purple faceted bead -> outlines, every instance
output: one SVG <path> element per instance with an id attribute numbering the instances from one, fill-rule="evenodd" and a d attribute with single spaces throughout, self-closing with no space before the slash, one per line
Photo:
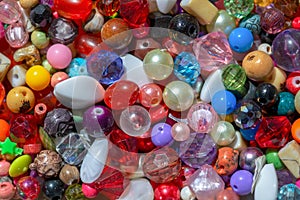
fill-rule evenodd
<path id="1" fill-rule="evenodd" d="M 294 183 L 296 182 L 296 178 L 293 176 L 289 170 L 285 168 L 285 169 L 280 170 L 276 170 L 276 172 L 278 180 L 278 188 L 282 187 L 282 186 L 290 183 Z"/>
<path id="2" fill-rule="evenodd" d="M 192 133 L 189 139 L 185 141 L 180 144 L 179 153 L 180 157 L 184 163 L 191 167 L 196 168 L 200 168 L 202 165 L 207 164 L 212 164 L 212 162 L 216 159 L 217 153 L 217 148 L 215 143 L 211 137 L 211 136 L 207 134 L 197 133 Z"/>

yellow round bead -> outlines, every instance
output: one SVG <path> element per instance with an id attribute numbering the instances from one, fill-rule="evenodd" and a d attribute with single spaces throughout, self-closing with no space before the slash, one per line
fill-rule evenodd
<path id="1" fill-rule="evenodd" d="M 8 108 L 14 113 L 25 113 L 29 111 L 34 107 L 35 103 L 35 97 L 33 92 L 28 88 L 24 86 L 17 86 L 19 87 L 12 88 L 8 93 L 6 97 L 6 100 Z"/>
<path id="2" fill-rule="evenodd" d="M 26 74 L 26 82 L 28 86 L 32 89 L 36 91 L 39 91 L 44 89 L 49 85 L 50 81 L 50 73 L 43 67 L 39 65 L 36 65 L 30 68 L 29 69 Z"/>

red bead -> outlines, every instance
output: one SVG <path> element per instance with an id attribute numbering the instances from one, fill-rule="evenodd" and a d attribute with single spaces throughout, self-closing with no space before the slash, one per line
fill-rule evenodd
<path id="1" fill-rule="evenodd" d="M 25 176 L 18 180 L 16 185 L 17 185 L 18 190 L 23 193 L 26 198 L 24 199 L 37 199 L 39 195 L 40 191 L 40 185 L 38 181 L 34 178 L 30 176 Z"/>
<path id="2" fill-rule="evenodd" d="M 289 75 L 286 81 L 286 87 L 288 90 L 290 92 L 295 95 L 296 95 L 296 94 L 300 89 L 300 71 L 296 71 L 289 74 Z"/>
<path id="3" fill-rule="evenodd" d="M 66 18 L 71 19 L 85 19 L 90 13 L 92 9 L 92 1 L 90 0 L 54 0 L 54 8 L 58 13 L 60 15 Z"/>
<path id="4" fill-rule="evenodd" d="M 98 37 L 87 34 L 83 34 L 79 36 L 78 37 L 75 41 L 75 47 L 79 55 L 80 55 L 83 57 L 87 56 L 89 54 L 99 45 L 103 46 L 105 44 L 103 43 L 102 42 L 101 37 Z"/>
<path id="5" fill-rule="evenodd" d="M 151 108 L 148 110 L 150 115 L 152 124 L 157 123 L 157 122 L 165 120 L 167 117 L 169 112 L 169 108 L 163 103 L 159 104 L 158 106 Z"/>
<path id="6" fill-rule="evenodd" d="M 96 6 L 98 10 L 102 15 L 107 16 L 112 16 L 117 12 L 119 11 L 120 5 L 120 0 L 99 0 L 96 4 Z"/>
<path id="7" fill-rule="evenodd" d="M 168 183 L 164 184 L 161 184 L 155 189 L 154 194 L 154 199 L 157 200 L 180 200 L 180 192 L 178 187 L 172 184 Z"/>
<path id="8" fill-rule="evenodd" d="M 287 117 L 285 116 L 276 116 L 272 117 L 264 117 L 257 132 L 255 138 L 256 142 L 259 144 L 260 148 L 275 148 L 277 149 L 283 147 L 288 141 L 290 133 L 291 128 L 291 124 Z"/>
<path id="9" fill-rule="evenodd" d="M 293 19 L 292 23 L 292 27 L 296 29 L 300 29 L 300 17 L 297 17 Z"/>
<path id="10" fill-rule="evenodd" d="M 140 90 L 139 100 L 141 104 L 145 107 L 154 107 L 158 105 L 159 105 L 162 100 L 162 92 L 161 88 L 157 85 L 153 83 L 149 83 L 142 86 Z"/>
<path id="11" fill-rule="evenodd" d="M 2 103 L 6 94 L 5 89 L 1 82 L 0 83 L 0 105 L 2 105 Z"/>
<path id="12" fill-rule="evenodd" d="M 153 143 L 151 139 L 151 130 L 148 131 L 142 135 L 138 137 L 137 138 L 137 147 L 139 152 L 143 153 L 147 153 L 151 151 L 157 147 L 153 144 Z"/>
<path id="13" fill-rule="evenodd" d="M 119 80 L 121 81 L 116 82 L 108 87 L 104 95 L 104 101 L 106 105 L 112 109 L 117 110 L 125 109 L 129 106 L 133 105 L 137 100 L 139 96 L 139 86 L 135 83 L 131 81 L 123 80 Z"/>

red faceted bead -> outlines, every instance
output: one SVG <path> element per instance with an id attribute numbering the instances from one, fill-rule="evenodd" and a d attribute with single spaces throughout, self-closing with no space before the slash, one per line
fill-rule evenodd
<path id="1" fill-rule="evenodd" d="M 104 97 L 104 101 L 107 106 L 114 110 L 119 110 L 127 108 L 129 106 L 133 105 L 137 100 L 139 96 L 139 86 L 135 83 L 131 81 L 125 80 L 121 80 L 117 82 L 116 82 L 108 87 L 106 90 Z"/>
<path id="2" fill-rule="evenodd" d="M 291 128 L 291 124 L 287 117 L 285 116 L 275 116 L 271 117 L 264 117 L 257 132 L 255 138 L 256 141 L 260 147 L 261 148 L 275 148 L 277 149 L 283 147 L 288 141 L 289 136 Z"/>
<path id="3" fill-rule="evenodd" d="M 62 16 L 69 19 L 85 19 L 90 13 L 92 9 L 92 1 L 90 0 L 54 0 L 54 9 Z"/>
<path id="4" fill-rule="evenodd" d="M 290 73 L 286 81 L 286 87 L 288 90 L 290 92 L 295 95 L 296 95 L 296 94 L 300 89 L 300 71 L 296 71 L 291 73 Z"/>
<path id="5" fill-rule="evenodd" d="M 161 184 L 158 186 L 156 188 L 154 192 L 154 199 L 157 200 L 180 200 L 180 192 L 178 187 L 177 186 L 170 183 L 164 183 L 166 184 Z"/>
<path id="6" fill-rule="evenodd" d="M 137 28 L 146 23 L 147 19 L 148 19 L 149 9 L 149 5 L 148 0 L 120 0 L 120 14 L 123 19 L 132 27 Z"/>

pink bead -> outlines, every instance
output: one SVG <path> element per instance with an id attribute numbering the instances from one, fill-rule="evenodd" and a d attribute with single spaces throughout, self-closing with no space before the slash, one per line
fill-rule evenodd
<path id="1" fill-rule="evenodd" d="M 62 81 L 63 81 L 69 78 L 68 74 L 67 74 L 64 72 L 57 72 L 53 74 L 51 78 L 51 86 L 54 87 L 55 87 L 55 85 Z"/>
<path id="2" fill-rule="evenodd" d="M 10 182 L 1 182 L 0 185 L 0 199 L 3 200 L 9 200 L 13 198 L 15 194 L 16 189 L 15 188 Z"/>
<path id="3" fill-rule="evenodd" d="M 171 134 L 174 139 L 175 140 L 180 142 L 184 141 L 188 139 L 190 135 L 190 129 L 187 124 L 180 122 L 173 124 L 171 131 Z"/>
<path id="4" fill-rule="evenodd" d="M 67 67 L 70 63 L 72 59 L 72 53 L 70 49 L 65 45 L 61 44 L 55 44 L 51 46 L 47 52 L 47 58 L 48 62 L 52 65 L 53 68 L 59 69 L 63 69 Z"/>
<path id="5" fill-rule="evenodd" d="M 82 185 L 82 191 L 85 196 L 85 197 L 90 198 L 91 198 L 91 199 L 96 197 L 98 195 L 98 191 L 94 188 L 84 183 Z"/>
<path id="6" fill-rule="evenodd" d="M 159 105 L 162 100 L 162 92 L 161 88 L 157 85 L 153 83 L 143 85 L 140 89 L 139 100 L 141 104 L 145 107 L 155 107 L 155 106 Z"/>
<path id="7" fill-rule="evenodd" d="M 19 22 L 12 24 L 7 27 L 5 31 L 5 36 L 6 40 L 11 47 L 15 48 L 19 48 L 23 46 L 28 42 L 29 36 L 29 35 L 25 28 L 23 24 Z"/>
<path id="8" fill-rule="evenodd" d="M 298 179 L 297 180 L 295 184 L 299 189 L 300 187 L 300 178 Z"/>
<path id="9" fill-rule="evenodd" d="M 10 165 L 10 163 L 5 160 L 1 160 L 0 163 L 0 177 L 3 176 L 7 176 L 9 171 Z"/>
<path id="10" fill-rule="evenodd" d="M 20 19 L 21 15 L 20 7 L 19 6 L 17 2 L 18 1 L 7 0 L 3 0 L 1 1 L 0 2 L 0 11 L 1 9 L 0 16 L 0 22 L 6 23 L 7 24 L 11 24 L 16 22 Z"/>

